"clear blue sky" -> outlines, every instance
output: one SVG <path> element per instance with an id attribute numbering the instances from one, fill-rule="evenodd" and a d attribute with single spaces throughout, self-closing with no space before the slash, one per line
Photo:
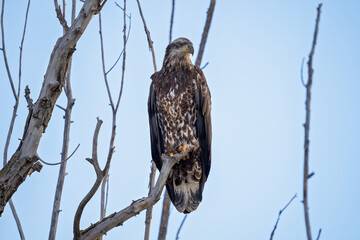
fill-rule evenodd
<path id="1" fill-rule="evenodd" d="M 279 211 L 294 194 L 299 195 L 282 215 L 274 239 L 305 239 L 305 230 L 302 199 L 303 153 L 305 109 L 305 90 L 300 81 L 301 60 L 309 54 L 313 36 L 318 1 L 218 1 L 215 10 L 202 64 L 210 62 L 204 70 L 212 94 L 213 140 L 213 156 L 212 167 L 200 208 L 189 216 L 182 230 L 180 239 L 268 239 L 275 223 Z M 314 79 L 312 91 L 310 138 L 310 170 L 315 172 L 309 183 L 310 218 L 313 238 L 322 227 L 321 239 L 331 240 L 340 239 L 353 240 L 360 239 L 360 138 L 360 14 L 360 1 L 329 1 L 323 2 L 319 33 L 314 60 Z M 136 199 L 146 196 L 151 157 L 146 102 L 153 67 L 136 1 L 128 1 L 127 8 L 132 17 L 131 30 L 128 45 L 124 91 L 119 110 L 115 152 L 110 172 L 110 188 L 107 214 L 118 211 Z M 95 16 L 81 39 L 73 56 L 72 86 L 75 102 L 69 152 L 80 143 L 80 148 L 68 163 L 58 227 L 57 239 L 72 239 L 72 224 L 76 207 L 95 181 L 95 173 L 85 158 L 91 156 L 92 136 L 98 115 L 104 122 L 100 135 L 99 155 L 102 165 L 105 161 L 110 133 L 111 113 L 102 76 L 97 16 Z M 37 98 L 53 46 L 63 31 L 57 20 L 52 1 L 32 1 L 23 55 L 23 88 L 29 84 L 33 99 Z M 59 166 L 45 166 L 40 173 L 35 173 L 23 183 L 13 197 L 27 240 L 48 239 L 52 206 Z M 197 53 L 209 1 L 176 1 L 173 37 L 187 37 L 192 41 Z M 157 63 L 160 68 L 168 41 L 171 0 L 142 1 L 143 10 L 154 44 Z M 26 3 L 7 0 L 5 8 L 6 45 L 13 78 L 17 79 L 18 57 Z M 122 12 L 109 0 L 102 12 L 107 69 L 115 61 L 122 48 Z M 40 157 L 49 162 L 60 162 L 63 125 L 63 112 L 56 108 L 38 150 Z M 2 155 L 14 101 L 1 57 L 0 62 L 0 99 L 2 103 L 2 115 L 0 129 L 0 151 Z M 141 214 L 108 233 L 105 239 L 143 239 L 145 213 Z M 0 239 L 18 239 L 18 232 L 8 205 L 0 220 Z M 25 101 L 22 97 L 8 157 L 16 150 L 27 114 Z M 83 229 L 99 219 L 99 194 L 96 195 L 85 209 L 81 224 Z M 183 216 L 172 206 L 167 239 L 174 239 Z M 157 239 L 162 199 L 154 208 L 151 239 Z M 117 93 L 122 69 L 118 66 L 109 76 L 113 94 Z M 67 105 L 63 94 L 57 102 L 63 106 Z M 307 69 L 305 65 L 303 78 L 307 79 Z M 79 8 L 83 4 L 77 0 Z"/>

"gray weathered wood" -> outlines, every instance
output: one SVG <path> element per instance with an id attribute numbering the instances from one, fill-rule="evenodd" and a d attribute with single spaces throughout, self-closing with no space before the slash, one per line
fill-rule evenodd
<path id="1" fill-rule="evenodd" d="M 30 113 L 26 122 L 23 137 L 18 148 L 9 161 L 0 172 L 0 217 L 6 204 L 17 189 L 25 180 L 34 163 L 39 159 L 37 151 L 42 135 L 45 131 L 50 120 L 53 109 L 65 83 L 65 78 L 70 58 L 75 50 L 76 44 L 84 32 L 93 15 L 99 12 L 102 6 L 98 0 L 86 0 L 77 17 L 67 33 L 58 39 L 52 52 L 39 96 Z"/>

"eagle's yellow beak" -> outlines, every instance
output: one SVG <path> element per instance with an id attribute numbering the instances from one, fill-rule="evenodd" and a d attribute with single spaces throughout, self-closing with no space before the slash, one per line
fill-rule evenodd
<path id="1" fill-rule="evenodd" d="M 192 54 L 193 56 L 194 52 L 194 49 L 192 45 L 186 45 L 181 48 L 180 49 L 181 51 Z"/>

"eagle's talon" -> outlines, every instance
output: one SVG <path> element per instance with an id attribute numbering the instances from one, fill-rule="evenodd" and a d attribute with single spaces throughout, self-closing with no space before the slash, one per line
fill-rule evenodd
<path id="1" fill-rule="evenodd" d="M 175 155 L 172 153 L 169 154 L 171 158 L 172 157 Z"/>

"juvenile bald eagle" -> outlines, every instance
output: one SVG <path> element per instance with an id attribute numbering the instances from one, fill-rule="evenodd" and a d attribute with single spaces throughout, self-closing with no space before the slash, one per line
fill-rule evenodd
<path id="1" fill-rule="evenodd" d="M 152 82 L 150 88 L 148 103 L 148 109 L 150 129 L 152 157 L 159 171 L 162 166 L 161 154 L 171 155 L 181 150 L 185 146 L 190 146 L 193 150 L 183 159 L 173 167 L 166 183 L 166 187 L 171 200 L 179 212 L 189 213 L 195 210 L 198 206 L 202 199 L 203 188 L 209 174 L 211 162 L 211 141 L 212 137 L 211 122 L 211 105 L 210 92 L 204 75 L 201 69 L 193 65 L 189 55 L 194 53 L 193 43 L 185 38 L 178 38 L 167 46 L 164 59 L 162 69 L 151 76 Z"/>

